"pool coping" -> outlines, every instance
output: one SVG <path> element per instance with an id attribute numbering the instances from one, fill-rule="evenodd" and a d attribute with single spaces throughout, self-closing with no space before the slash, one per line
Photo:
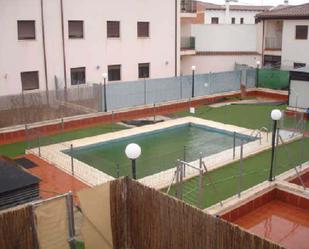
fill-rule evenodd
<path id="1" fill-rule="evenodd" d="M 79 147 L 88 146 L 95 143 L 118 139 L 155 131 L 179 125 L 189 124 L 190 123 L 209 127 L 230 132 L 236 132 L 243 135 L 250 136 L 254 130 L 227 124 L 217 122 L 194 117 L 185 117 L 144 126 L 103 134 L 95 136 L 78 139 L 66 142 L 44 146 L 39 149 L 35 148 L 26 151 L 26 153 L 31 153 L 39 156 L 66 172 L 73 175 L 77 178 L 90 186 L 94 186 L 114 179 L 115 178 L 93 167 L 74 158 L 74 173 L 71 166 L 71 157 L 63 153 L 62 151 L 70 149 L 71 144 L 75 147 Z M 209 171 L 213 170 L 239 160 L 240 154 L 240 146 L 235 147 L 235 159 L 233 159 L 233 148 L 208 156 L 203 158 Z M 150 187 L 158 189 L 165 188 L 171 184 L 175 170 L 175 166 L 169 169 L 140 179 L 138 181 Z M 261 139 L 246 143 L 243 148 L 243 154 L 244 158 L 268 149 L 271 147 L 271 140 L 266 132 L 261 132 Z M 187 169 L 185 180 L 198 175 L 198 172 L 192 169 Z M 301 137 L 296 134 L 294 137 L 283 139 L 287 142 L 291 142 Z M 190 163 L 196 166 L 199 164 L 199 159 Z"/>

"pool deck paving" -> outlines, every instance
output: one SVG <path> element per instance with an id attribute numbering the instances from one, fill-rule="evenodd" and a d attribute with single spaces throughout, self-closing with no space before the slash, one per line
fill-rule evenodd
<path id="1" fill-rule="evenodd" d="M 37 166 L 26 170 L 30 172 L 30 173 L 40 178 L 40 182 L 39 186 L 40 196 L 41 198 L 45 199 L 62 194 L 66 193 L 70 191 L 72 192 L 75 202 L 77 202 L 77 198 L 76 194 L 78 191 L 89 187 L 89 186 L 70 175 L 66 173 L 36 156 L 31 154 L 25 155 L 25 157 L 30 160 L 37 164 Z"/>
<path id="2" fill-rule="evenodd" d="M 237 219 L 234 223 L 246 229 L 255 234 L 273 241 L 288 248 L 295 249 L 303 249 L 308 248 L 309 238 L 309 210 L 304 209 L 278 200 L 272 200 L 264 205 Z"/>

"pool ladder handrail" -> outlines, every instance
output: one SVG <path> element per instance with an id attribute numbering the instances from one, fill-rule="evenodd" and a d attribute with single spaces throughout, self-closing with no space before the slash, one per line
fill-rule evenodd
<path id="1" fill-rule="evenodd" d="M 267 127 L 262 127 L 258 130 L 261 132 L 266 132 L 267 138 L 266 136 L 267 139 L 267 143 L 268 141 L 268 137 L 269 131 Z"/>
<path id="2" fill-rule="evenodd" d="M 266 132 L 267 136 L 267 143 L 268 141 L 268 134 L 269 132 L 267 128 L 265 127 L 261 127 L 260 129 L 256 129 L 251 132 L 250 136 L 254 137 L 255 138 L 259 138 L 260 142 L 261 145 L 262 136 L 262 132 Z"/>
<path id="3" fill-rule="evenodd" d="M 261 141 L 262 137 L 261 133 L 259 129 L 256 129 L 252 131 L 250 135 L 250 136 L 255 138 L 259 138 L 260 144 L 261 146 Z"/>

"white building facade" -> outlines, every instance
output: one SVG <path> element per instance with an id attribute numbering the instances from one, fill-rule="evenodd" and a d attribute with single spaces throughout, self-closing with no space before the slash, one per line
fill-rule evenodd
<path id="1" fill-rule="evenodd" d="M 282 41 L 282 64 L 288 66 L 286 67 L 291 67 L 295 68 L 305 66 L 309 66 L 309 37 L 308 32 L 309 24 L 309 20 L 284 20 L 283 24 Z M 296 32 L 297 27 L 303 27 L 307 28 L 307 34 L 304 38 L 300 39 L 296 39 Z"/>
<path id="2" fill-rule="evenodd" d="M 102 75 L 106 73 L 109 81 L 129 81 L 141 78 L 153 78 L 172 77 L 179 74 L 180 52 L 180 7 L 179 0 L 133 0 L 127 1 L 117 0 L 111 1 L 103 0 L 94 0 L 90 1 L 78 0 L 0 0 L 0 27 L 3 35 L 0 40 L 0 96 L 18 94 L 27 92 L 51 90 L 55 89 L 55 81 L 61 87 L 73 87 L 77 85 L 102 81 Z"/>
<path id="3" fill-rule="evenodd" d="M 187 24 L 182 27 L 182 36 L 190 37 L 194 37 L 195 43 L 194 49 L 181 51 L 181 70 L 183 74 L 190 73 L 192 64 L 196 66 L 198 72 L 202 73 L 233 70 L 236 64 L 245 64 L 252 67 L 256 67 L 258 61 L 262 62 L 262 66 L 273 68 L 279 68 L 285 70 L 307 66 L 309 65 L 309 24 L 309 3 L 301 5 L 294 6 L 282 5 L 260 13 L 256 15 L 255 21 L 250 24 L 224 24 L 233 14 L 231 5 L 228 13 L 223 10 L 218 10 L 218 6 L 215 6 L 207 4 L 205 8 L 205 15 L 202 21 L 207 24 Z M 244 7 L 237 6 L 237 8 L 248 8 L 248 6 Z M 255 14 L 258 12 L 251 12 Z"/>
<path id="4" fill-rule="evenodd" d="M 205 24 L 255 24 L 255 16 L 259 13 L 269 10 L 272 6 L 264 6 L 242 5 L 232 5 L 227 1 L 225 5 L 219 5 L 206 3 L 204 4 L 205 8 L 205 13 L 204 11 L 205 19 Z"/>
<path id="5" fill-rule="evenodd" d="M 181 55 L 181 74 L 187 74 L 191 73 L 191 65 L 196 66 L 197 73 L 219 72 L 235 70 L 235 64 L 242 64 L 256 68 L 257 62 L 261 60 L 261 56 L 262 32 L 261 25 L 255 23 L 255 15 L 270 8 L 267 6 L 228 5 L 219 5 L 199 2 L 198 7 L 199 12 L 203 12 L 203 17 L 198 17 L 190 22 L 185 22 L 181 27 L 181 39 L 185 41 L 189 38 L 194 41 L 194 49 L 190 46 L 182 46 Z"/>
<path id="6" fill-rule="evenodd" d="M 309 65 L 309 3 L 303 5 L 282 7 L 277 9 L 257 15 L 262 31 L 264 35 L 262 39 L 262 48 L 263 66 L 279 68 L 289 70 L 295 68 L 304 67 Z"/>
<path id="7" fill-rule="evenodd" d="M 195 24 L 191 26 L 191 34 L 195 39 L 195 53 L 190 55 L 183 55 L 181 58 L 181 70 L 182 74 L 190 74 L 192 65 L 196 66 L 196 72 L 201 73 L 231 71 L 235 69 L 235 64 L 244 64 L 255 68 L 257 61 L 261 60 L 261 56 L 259 52 L 260 42 L 260 33 L 257 25 L 219 25 Z"/>

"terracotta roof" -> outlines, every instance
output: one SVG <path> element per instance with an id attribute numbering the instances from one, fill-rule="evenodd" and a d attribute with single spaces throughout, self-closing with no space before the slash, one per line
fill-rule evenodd
<path id="1" fill-rule="evenodd" d="M 259 55 L 259 53 L 255 51 L 198 51 L 197 50 L 196 55 L 200 55 L 217 56 L 224 56 L 237 55 L 241 56 L 248 55 Z"/>
<path id="2" fill-rule="evenodd" d="M 281 6 L 277 7 L 265 12 L 257 14 L 256 17 L 258 20 L 265 19 L 309 19 L 309 3 L 304 4 L 295 6 Z"/>
<path id="3" fill-rule="evenodd" d="M 274 6 L 266 6 L 248 5 L 230 5 L 230 10 L 243 11 L 266 11 L 272 8 Z M 219 5 L 211 3 L 203 2 L 199 2 L 203 5 L 204 5 L 205 10 L 220 10 L 225 11 L 225 5 Z"/>

